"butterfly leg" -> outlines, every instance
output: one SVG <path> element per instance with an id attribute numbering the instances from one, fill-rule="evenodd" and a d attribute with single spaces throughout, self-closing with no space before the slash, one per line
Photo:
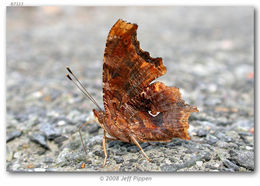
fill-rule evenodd
<path id="1" fill-rule="evenodd" d="M 81 132 L 81 129 L 88 124 L 94 121 L 92 121 L 91 119 L 91 121 L 87 121 L 79 127 L 78 131 L 80 135 L 80 137 L 83 148 L 84 151 L 86 156 L 86 161 L 87 159 L 87 155 L 86 148 L 84 144 Z"/>
<path id="2" fill-rule="evenodd" d="M 107 160 L 107 155 L 106 144 L 106 140 L 117 140 L 119 139 L 108 137 L 106 136 L 106 132 L 104 129 L 103 143 L 103 149 L 105 156 L 104 162 L 102 167 L 103 169 L 105 165 Z"/>
<path id="3" fill-rule="evenodd" d="M 133 143 L 135 143 L 135 145 L 137 145 L 139 149 L 140 149 L 142 153 L 149 162 L 153 162 L 152 161 L 145 153 L 142 148 L 139 144 L 137 140 L 132 136 L 130 136 Z"/>
<path id="4" fill-rule="evenodd" d="M 104 168 L 105 165 L 107 160 L 107 156 L 106 143 L 106 139 L 107 139 L 106 135 L 106 131 L 104 129 L 104 131 L 103 142 L 102 140 L 103 144 L 103 149 L 105 156 L 105 157 L 102 168 Z"/>

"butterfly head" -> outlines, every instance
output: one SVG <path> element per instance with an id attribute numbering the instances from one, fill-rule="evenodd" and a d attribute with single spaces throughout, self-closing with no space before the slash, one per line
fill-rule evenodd
<path id="1" fill-rule="evenodd" d="M 105 120 L 105 112 L 103 110 L 99 110 L 93 109 L 93 111 L 94 115 L 98 122 L 101 126 L 102 128 L 104 126 Z"/>

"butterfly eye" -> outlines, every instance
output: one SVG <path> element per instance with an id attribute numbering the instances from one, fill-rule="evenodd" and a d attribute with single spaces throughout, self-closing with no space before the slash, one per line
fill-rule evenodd
<path id="1" fill-rule="evenodd" d="M 147 112 L 153 117 L 155 117 L 159 114 L 161 113 L 159 112 L 157 112 L 154 114 L 150 111 Z"/>

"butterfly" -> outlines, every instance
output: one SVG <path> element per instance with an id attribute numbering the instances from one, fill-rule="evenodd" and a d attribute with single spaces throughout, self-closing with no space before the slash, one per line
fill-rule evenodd
<path id="1" fill-rule="evenodd" d="M 166 73 L 166 67 L 163 65 L 162 58 L 152 58 L 148 52 L 141 50 L 136 31 L 139 25 L 129 23 L 120 19 L 112 26 L 107 38 L 103 61 L 103 96 L 104 110 L 100 107 L 72 72 L 68 66 L 67 69 L 70 74 L 66 76 L 97 106 L 97 109 L 93 109 L 94 115 L 100 125 L 104 130 L 103 142 L 103 146 L 105 157 L 103 165 L 104 167 L 107 161 L 106 140 L 119 140 L 137 145 L 144 156 L 148 161 L 151 161 L 139 144 L 141 142 L 168 142 L 175 138 L 179 138 L 189 140 L 188 130 L 189 126 L 188 121 L 191 112 L 199 112 L 195 106 L 191 106 L 185 103 L 178 88 L 174 87 L 169 87 L 161 82 L 151 82 Z M 73 81 L 72 77 L 77 80 Z"/>

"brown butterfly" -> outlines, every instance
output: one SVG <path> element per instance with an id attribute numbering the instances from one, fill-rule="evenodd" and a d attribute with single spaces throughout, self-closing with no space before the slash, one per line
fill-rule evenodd
<path id="1" fill-rule="evenodd" d="M 152 58 L 148 52 L 142 50 L 139 45 L 136 35 L 137 25 L 129 23 L 119 19 L 111 29 L 107 38 L 103 62 L 103 100 L 105 110 L 102 110 L 68 67 L 66 68 L 69 72 L 76 80 L 75 82 L 67 73 L 67 77 L 75 83 L 78 87 L 99 109 L 93 109 L 94 114 L 103 130 L 104 128 L 103 146 L 105 157 L 103 166 L 105 166 L 107 158 L 106 145 L 106 140 L 120 140 L 124 142 L 133 143 L 137 145 L 147 160 L 151 161 L 139 144 L 139 142 L 148 142 L 152 141 L 165 142 L 171 141 L 174 137 L 189 140 L 188 131 L 188 119 L 191 112 L 198 112 L 197 107 L 188 105 L 182 99 L 179 89 L 175 87 L 169 87 L 160 82 L 155 82 L 151 84 L 152 81 L 166 73 L 166 68 L 162 62 L 162 58 Z M 107 132 L 111 137 L 106 136 Z M 82 141 L 85 152 L 84 143 Z"/>

